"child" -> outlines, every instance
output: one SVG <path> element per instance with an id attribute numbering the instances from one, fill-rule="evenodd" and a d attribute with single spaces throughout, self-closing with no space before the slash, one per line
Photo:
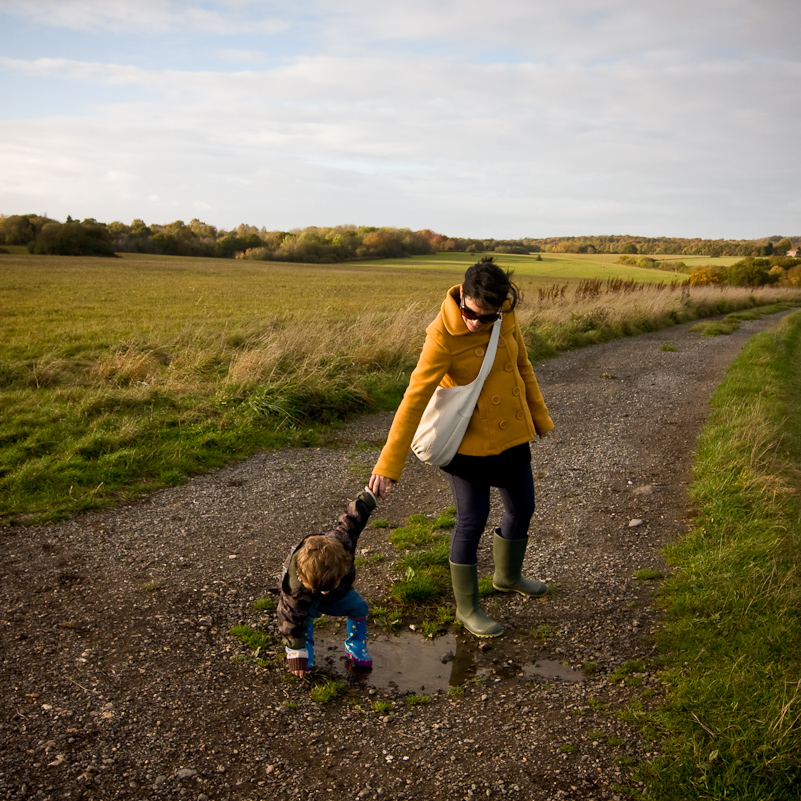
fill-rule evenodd
<path id="1" fill-rule="evenodd" d="M 314 665 L 313 638 L 314 620 L 322 614 L 348 617 L 345 652 L 355 666 L 369 668 L 373 664 L 366 647 L 366 620 L 369 609 L 366 602 L 353 587 L 355 576 L 354 556 L 358 538 L 377 504 L 376 496 L 366 487 L 340 517 L 336 528 L 321 534 L 309 535 L 292 551 L 281 576 L 280 595 L 277 612 L 279 626 L 286 648 L 288 668 L 295 676 L 304 677 Z"/>

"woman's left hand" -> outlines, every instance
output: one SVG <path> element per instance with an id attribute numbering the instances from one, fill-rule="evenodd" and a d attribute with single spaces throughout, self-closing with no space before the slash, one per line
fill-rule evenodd
<path id="1" fill-rule="evenodd" d="M 390 479 L 384 476 L 372 474 L 367 485 L 371 492 L 379 497 L 383 500 L 387 497 L 391 490 L 392 485 L 394 482 Z"/>

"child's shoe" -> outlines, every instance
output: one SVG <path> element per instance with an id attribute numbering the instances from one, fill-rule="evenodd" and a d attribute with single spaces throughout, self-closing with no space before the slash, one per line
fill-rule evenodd
<path id="1" fill-rule="evenodd" d="M 366 642 L 366 631 L 367 629 L 366 618 L 348 618 L 347 623 L 347 638 L 345 642 L 345 651 L 355 667 L 366 668 L 372 667 L 372 660 L 368 652 Z"/>

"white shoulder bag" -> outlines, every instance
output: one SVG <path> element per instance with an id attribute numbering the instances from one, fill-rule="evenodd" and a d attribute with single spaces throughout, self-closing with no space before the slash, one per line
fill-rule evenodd
<path id="1" fill-rule="evenodd" d="M 497 348 L 502 318 L 500 316 L 494 324 L 480 372 L 474 381 L 466 385 L 450 387 L 437 387 L 422 416 L 411 446 L 414 453 L 421 461 L 436 466 L 446 466 L 454 457 L 462 441 L 472 415 L 485 380 L 493 365 Z"/>

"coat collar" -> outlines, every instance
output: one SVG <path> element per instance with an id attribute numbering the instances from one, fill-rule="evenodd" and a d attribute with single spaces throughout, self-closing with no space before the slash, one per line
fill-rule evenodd
<path id="1" fill-rule="evenodd" d="M 460 285 L 455 285 L 449 289 L 441 306 L 441 313 L 443 322 L 448 333 L 454 336 L 460 336 L 469 333 L 467 328 L 461 315 L 460 306 Z"/>

